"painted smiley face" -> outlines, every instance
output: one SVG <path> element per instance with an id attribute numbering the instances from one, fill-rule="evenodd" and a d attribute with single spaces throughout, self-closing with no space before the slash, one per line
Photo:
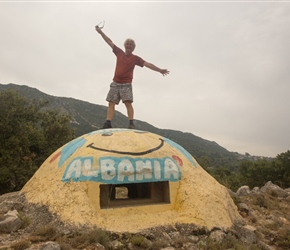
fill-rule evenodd
<path id="1" fill-rule="evenodd" d="M 159 138 L 160 143 L 155 145 L 155 140 L 149 142 L 147 138 L 147 144 L 150 144 L 150 148 L 135 152 L 129 150 L 133 150 L 136 149 L 136 145 L 138 145 L 138 141 L 140 141 L 139 134 L 143 134 L 148 132 L 138 131 L 133 131 L 133 132 L 138 134 L 138 136 L 136 137 L 132 136 L 129 138 L 131 139 L 127 138 L 127 142 L 129 140 L 129 145 L 131 149 L 126 151 L 117 149 L 112 149 L 112 144 L 111 140 L 107 140 L 108 142 L 106 143 L 106 140 L 103 140 L 99 144 L 95 142 L 90 143 L 87 147 L 96 150 L 113 153 L 125 155 L 141 156 L 144 155 L 157 151 L 162 148 L 164 144 L 164 140 L 161 138 Z M 115 135 L 111 132 L 107 132 L 102 134 L 102 136 L 107 137 L 113 136 Z M 141 140 L 143 139 L 145 138 L 141 138 Z M 121 147 L 124 147 L 124 143 L 123 146 Z M 106 144 L 107 144 L 108 145 L 103 145 Z M 116 140 L 118 139 L 117 137 Z"/>
<path id="2" fill-rule="evenodd" d="M 146 156 L 147 154 L 154 153 L 158 154 L 160 150 L 164 147 L 165 143 L 176 149 L 192 163 L 195 167 L 197 166 L 191 155 L 183 148 L 179 145 L 172 141 L 164 137 L 162 139 L 160 136 L 145 131 L 122 129 L 109 129 L 105 130 L 100 130 L 87 134 L 72 141 L 64 146 L 51 157 L 50 162 L 51 164 L 59 158 L 58 163 L 58 167 L 61 167 L 66 160 L 73 154 L 77 151 L 84 148 L 91 149 L 94 151 L 98 151 L 108 153 L 120 155 L 135 156 Z M 176 155 L 170 155 L 177 163 L 180 167 L 183 164 L 181 158 Z"/>
<path id="3" fill-rule="evenodd" d="M 115 129 L 105 130 L 98 130 L 78 138 L 65 145 L 61 150 L 54 154 L 50 161 L 51 164 L 60 157 L 60 159 L 58 162 L 58 167 L 61 167 L 66 160 L 74 153 L 78 150 L 83 147 L 89 148 L 94 150 L 124 155 L 140 156 L 151 153 L 160 149 L 164 146 L 164 139 L 159 138 L 157 142 L 156 138 L 151 138 L 147 136 L 148 132 L 136 130 Z M 85 144 L 91 141 L 86 147 Z M 140 145 L 140 141 L 142 142 Z"/>

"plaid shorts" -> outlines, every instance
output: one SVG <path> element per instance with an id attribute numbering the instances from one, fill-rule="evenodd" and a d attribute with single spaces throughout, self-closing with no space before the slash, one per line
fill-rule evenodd
<path id="1" fill-rule="evenodd" d="M 122 100 L 122 102 L 128 101 L 133 102 L 133 94 L 132 87 L 131 83 L 127 83 L 121 84 L 113 82 L 110 85 L 110 89 L 107 95 L 106 101 L 111 102 L 117 104 L 119 104 L 120 100 Z"/>

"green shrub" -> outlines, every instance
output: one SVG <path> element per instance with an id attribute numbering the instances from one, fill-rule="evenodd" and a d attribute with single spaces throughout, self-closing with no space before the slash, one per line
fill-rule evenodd
<path id="1" fill-rule="evenodd" d="M 19 218 L 22 222 L 21 229 L 23 229 L 29 226 L 31 222 L 29 217 L 25 216 L 24 214 L 20 212 L 18 216 Z"/>
<path id="2" fill-rule="evenodd" d="M 95 243 L 99 243 L 105 247 L 106 248 L 108 247 L 109 241 L 109 237 L 108 233 L 101 229 L 93 229 L 93 230 L 88 232 L 84 232 L 80 234 L 75 236 L 71 242 L 72 247 L 81 248 L 79 247 L 84 247 L 90 244 Z"/>
<path id="3" fill-rule="evenodd" d="M 289 226 L 281 228 L 278 232 L 277 237 L 277 238 L 276 242 L 278 246 L 284 249 L 290 249 L 290 226 Z"/>
<path id="4" fill-rule="evenodd" d="M 60 244 L 60 249 L 63 250 L 71 250 L 72 249 L 71 245 L 68 244 L 64 242 L 58 242 L 59 246 Z"/>
<path id="5" fill-rule="evenodd" d="M 183 244 L 188 243 L 186 242 L 191 242 L 191 240 L 187 238 L 183 237 L 185 236 L 180 235 L 180 236 L 174 239 L 174 245 L 173 243 L 174 247 L 175 247 L 179 249 L 180 248 L 182 248 Z"/>
<path id="6" fill-rule="evenodd" d="M 267 196 L 261 195 L 259 196 L 257 196 L 256 200 L 254 202 L 255 205 L 268 209 L 270 206 L 269 200 L 265 197 Z"/>
<path id="7" fill-rule="evenodd" d="M 40 236 L 42 237 L 44 241 L 55 241 L 60 235 L 57 230 L 55 226 L 51 225 L 48 225 L 37 229 L 34 233 L 33 235 Z"/>
<path id="8" fill-rule="evenodd" d="M 235 195 L 231 196 L 231 197 L 233 201 L 236 206 L 240 203 L 242 202 L 240 197 L 236 195 Z"/>
<path id="9" fill-rule="evenodd" d="M 261 249 L 257 246 L 253 244 L 254 245 L 249 245 L 238 240 L 234 235 L 230 234 L 228 234 L 221 242 L 212 240 L 213 239 L 207 238 L 206 238 L 204 242 L 200 242 L 198 245 L 199 249 L 214 250 L 234 249 L 237 250 L 246 250 L 244 249 L 251 250 L 259 250 Z"/>
<path id="10" fill-rule="evenodd" d="M 143 246 L 144 242 L 144 237 L 140 235 L 136 235 L 134 236 L 130 239 L 130 241 L 131 243 L 136 246 Z"/>
<path id="11" fill-rule="evenodd" d="M 159 250 L 166 247 L 168 244 L 169 243 L 164 240 L 160 239 L 159 239 L 155 241 L 154 241 L 152 245 L 153 246 L 151 246 L 147 249 L 152 250 Z"/>

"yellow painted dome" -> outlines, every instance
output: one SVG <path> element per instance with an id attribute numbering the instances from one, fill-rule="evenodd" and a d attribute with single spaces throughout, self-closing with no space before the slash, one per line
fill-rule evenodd
<path id="1" fill-rule="evenodd" d="M 112 231 L 122 231 L 134 232 L 150 227 L 180 223 L 192 223 L 209 228 L 217 227 L 226 228 L 231 227 L 234 221 L 240 219 L 237 209 L 228 193 L 227 189 L 221 185 L 203 169 L 185 149 L 176 143 L 159 135 L 143 131 L 123 129 L 107 129 L 92 132 L 82 136 L 68 143 L 54 152 L 42 165 L 22 190 L 29 202 L 47 205 L 50 211 L 57 214 L 63 221 L 79 225 L 92 225 Z"/>

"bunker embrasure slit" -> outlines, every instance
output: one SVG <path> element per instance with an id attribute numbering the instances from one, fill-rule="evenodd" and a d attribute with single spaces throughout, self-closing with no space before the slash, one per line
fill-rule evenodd
<path id="1" fill-rule="evenodd" d="M 159 204 L 170 203 L 170 198 L 169 181 L 164 181 L 162 182 L 153 182 L 141 183 L 119 184 L 100 184 L 100 205 L 101 209 L 132 206 L 147 205 Z"/>

